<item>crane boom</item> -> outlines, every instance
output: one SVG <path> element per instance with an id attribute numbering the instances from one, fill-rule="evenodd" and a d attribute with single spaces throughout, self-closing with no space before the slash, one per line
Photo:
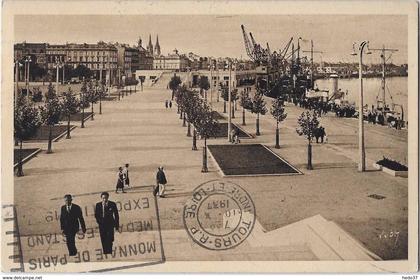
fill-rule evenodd
<path id="1" fill-rule="evenodd" d="M 244 25 L 241 25 L 241 27 L 243 35 L 244 41 L 246 52 L 251 59 L 255 61 L 254 47 L 249 40 L 249 39 L 246 33 Z"/>

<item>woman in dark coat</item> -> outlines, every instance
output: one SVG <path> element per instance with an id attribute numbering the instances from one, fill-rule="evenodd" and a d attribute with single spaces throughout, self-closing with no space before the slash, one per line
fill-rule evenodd
<path id="1" fill-rule="evenodd" d="M 119 172 L 117 174 L 117 178 L 116 191 L 114 192 L 118 193 L 118 190 L 121 189 L 123 193 L 125 193 L 124 188 L 124 182 L 125 178 L 124 177 L 123 168 L 121 167 L 119 167 Z"/>

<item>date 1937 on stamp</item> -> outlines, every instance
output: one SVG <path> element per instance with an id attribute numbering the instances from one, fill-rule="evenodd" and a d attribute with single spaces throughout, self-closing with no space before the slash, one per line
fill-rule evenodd
<path id="1" fill-rule="evenodd" d="M 213 180 L 202 184 L 194 189 L 192 196 L 185 204 L 183 214 L 183 219 L 185 228 L 193 241 L 202 247 L 212 250 L 225 250 L 233 248 L 242 243 L 251 233 L 255 223 L 256 215 L 255 206 L 249 194 L 243 188 L 236 184 L 228 181 L 218 180 Z"/>

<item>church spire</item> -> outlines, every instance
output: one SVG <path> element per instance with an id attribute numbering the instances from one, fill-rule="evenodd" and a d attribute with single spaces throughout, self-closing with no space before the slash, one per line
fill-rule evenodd
<path id="1" fill-rule="evenodd" d="M 153 55 L 153 45 L 151 40 L 151 36 L 149 33 L 149 42 L 147 47 L 147 51 L 152 55 Z"/>
<path id="2" fill-rule="evenodd" d="M 140 36 L 139 35 L 138 44 L 138 48 L 141 49 L 142 47 L 142 40 Z"/>
<path id="3" fill-rule="evenodd" d="M 155 48 L 154 50 L 156 55 L 160 56 L 161 55 L 161 51 L 159 41 L 158 36 L 157 34 Z"/>

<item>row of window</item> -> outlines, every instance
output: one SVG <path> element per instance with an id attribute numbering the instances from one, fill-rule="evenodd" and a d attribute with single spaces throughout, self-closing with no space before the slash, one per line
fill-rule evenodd
<path id="1" fill-rule="evenodd" d="M 82 65 L 88 67 L 89 69 L 98 70 L 116 69 L 117 67 L 118 66 L 114 64 L 110 64 L 108 68 L 108 65 L 104 65 L 93 63 L 79 63 L 76 65 Z M 48 63 L 48 68 L 54 68 L 57 66 L 53 63 Z"/>

